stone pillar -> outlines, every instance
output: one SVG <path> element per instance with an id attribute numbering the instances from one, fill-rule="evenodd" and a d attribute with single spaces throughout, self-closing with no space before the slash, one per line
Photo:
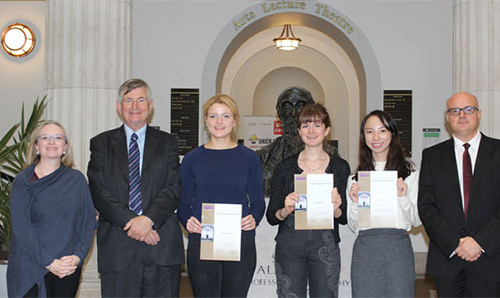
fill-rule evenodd
<path id="1" fill-rule="evenodd" d="M 500 50 L 500 5 L 500 0 L 454 0 L 454 90 L 470 92 L 478 97 L 480 108 L 482 110 L 481 131 L 490 136 L 500 139 L 500 117 L 494 117 L 500 113 Z"/>
<path id="2" fill-rule="evenodd" d="M 118 126 L 121 122 L 116 112 L 117 89 L 123 81 L 130 78 L 132 65 L 132 37 L 131 0 L 78 0 L 48 0 L 47 5 L 46 48 L 46 92 L 50 100 L 46 118 L 60 121 L 65 127 L 72 146 L 77 168 L 85 174 L 89 156 L 89 139 L 101 132 Z M 94 244 L 85 265 L 79 297 L 100 297 L 100 282 L 97 270 L 96 248 Z"/>

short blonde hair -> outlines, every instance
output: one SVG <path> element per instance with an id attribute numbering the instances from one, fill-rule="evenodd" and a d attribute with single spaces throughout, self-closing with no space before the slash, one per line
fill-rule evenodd
<path id="1" fill-rule="evenodd" d="M 72 152 L 71 143 L 69 142 L 67 134 L 65 129 L 61 123 L 53 120 L 45 120 L 40 122 L 33 132 L 30 137 L 25 166 L 26 167 L 32 164 L 36 164 L 40 161 L 40 157 L 37 151 L 35 146 L 37 143 L 38 137 L 41 129 L 47 125 L 56 125 L 61 128 L 66 139 L 66 143 L 67 147 L 65 150 L 65 154 L 61 157 L 61 163 L 65 165 L 66 167 L 70 168 L 74 168 L 74 161 Z"/>
<path id="2" fill-rule="evenodd" d="M 216 103 L 226 105 L 230 110 L 233 114 L 235 121 L 236 125 L 232 128 L 230 136 L 232 141 L 237 141 L 237 133 L 239 126 L 239 115 L 237 103 L 230 96 L 223 94 L 217 94 L 212 97 L 206 101 L 203 107 L 203 115 L 204 127 L 208 134 L 208 129 L 206 125 L 207 114 L 210 107 Z"/>

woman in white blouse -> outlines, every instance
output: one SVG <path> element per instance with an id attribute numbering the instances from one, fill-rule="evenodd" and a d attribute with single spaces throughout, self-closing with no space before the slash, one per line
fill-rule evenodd
<path id="1" fill-rule="evenodd" d="M 417 204 L 418 182 L 418 171 L 410 160 L 406 158 L 400 140 L 396 124 L 390 115 L 382 111 L 376 110 L 365 116 L 362 121 L 360 131 L 360 146 L 359 165 L 355 173 L 348 180 L 347 193 L 349 197 L 347 209 L 348 224 L 352 231 L 358 236 L 354 244 L 351 265 L 352 297 L 414 297 L 414 281 L 415 277 L 414 260 L 414 255 L 408 233 L 412 226 L 417 226 L 421 224 L 418 214 Z M 358 196 L 359 186 L 357 182 L 358 171 L 383 171 L 385 170 L 393 170 L 398 172 L 397 189 L 398 199 L 397 225 L 385 228 L 358 227 Z"/>

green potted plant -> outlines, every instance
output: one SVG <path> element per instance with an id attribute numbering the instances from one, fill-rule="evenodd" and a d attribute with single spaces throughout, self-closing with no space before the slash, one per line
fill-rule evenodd
<path id="1" fill-rule="evenodd" d="M 47 98 L 45 95 L 41 100 L 37 99 L 33 105 L 31 114 L 27 122 L 25 120 L 24 103 L 22 109 L 20 122 L 14 125 L 0 140 L 0 171 L 1 175 L 0 182 L 0 239 L 1 249 L 0 258 L 6 259 L 11 238 L 12 230 L 9 199 L 10 197 L 10 191 L 14 177 L 24 168 L 26 161 L 26 155 L 31 134 L 41 120 L 43 114 L 47 105 Z"/>

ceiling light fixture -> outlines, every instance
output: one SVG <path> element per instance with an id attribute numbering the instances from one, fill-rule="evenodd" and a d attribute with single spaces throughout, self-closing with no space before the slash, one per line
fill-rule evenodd
<path id="1" fill-rule="evenodd" d="M 292 29 L 290 24 L 285 24 L 282 31 L 281 35 L 278 37 L 272 40 L 276 43 L 276 47 L 281 50 L 287 50 L 285 51 L 295 50 L 298 46 L 298 45 L 301 41 L 301 39 L 294 36 Z"/>

